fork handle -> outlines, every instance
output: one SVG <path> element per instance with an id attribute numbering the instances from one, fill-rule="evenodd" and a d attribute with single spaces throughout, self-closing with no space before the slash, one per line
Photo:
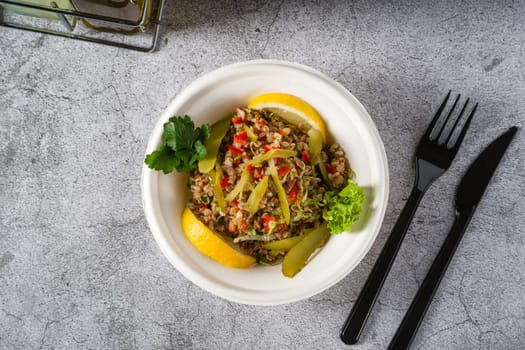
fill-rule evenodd
<path id="1" fill-rule="evenodd" d="M 444 275 L 460 241 L 470 221 L 475 210 L 475 206 L 456 215 L 454 223 L 452 227 L 429 270 L 415 297 L 388 347 L 389 350 L 397 350 L 409 348 L 420 325 L 425 315 L 437 289 Z"/>
<path id="2" fill-rule="evenodd" d="M 340 336 L 343 342 L 347 344 L 353 344 L 357 343 L 366 322 L 384 283 L 410 224 L 420 201 L 424 194 L 424 190 L 418 189 L 416 185 L 412 191 L 391 233 L 367 280 L 342 328 Z"/>

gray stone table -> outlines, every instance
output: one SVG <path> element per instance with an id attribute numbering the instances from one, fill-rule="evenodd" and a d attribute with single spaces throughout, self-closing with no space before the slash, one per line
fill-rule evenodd
<path id="1" fill-rule="evenodd" d="M 148 54 L 0 27 L 0 349 L 381 349 L 387 346 L 453 221 L 452 199 L 458 179 L 476 155 L 489 141 L 512 125 L 524 126 L 525 114 L 525 1 L 351 1 L 251 1 L 172 1 L 167 5 L 159 51 Z M 361 264 L 339 284 L 310 299 L 278 307 L 253 307 L 228 302 L 203 291 L 184 278 L 161 254 L 150 232 L 142 210 L 139 181 L 146 141 L 161 112 L 178 92 L 199 75 L 229 63 L 259 58 L 283 59 L 310 65 L 339 81 L 365 105 L 376 124 L 386 147 L 390 173 L 390 195 L 386 216 L 379 237 Z M 454 258 L 414 342 L 414 349 L 525 349 L 525 133 L 521 129 L 497 171 Z M 358 346 L 348 347 L 339 340 L 339 331 L 408 196 L 413 179 L 413 156 L 416 144 L 434 110 L 448 89 L 465 93 L 480 103 L 479 111 L 461 151 L 449 171 L 433 185 L 424 198 Z"/>

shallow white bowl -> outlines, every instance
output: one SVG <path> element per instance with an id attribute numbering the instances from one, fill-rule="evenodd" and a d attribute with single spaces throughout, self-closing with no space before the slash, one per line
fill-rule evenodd
<path id="1" fill-rule="evenodd" d="M 272 267 L 258 266 L 247 269 L 235 269 L 226 267 L 205 256 L 189 243 L 181 229 L 180 217 L 189 197 L 186 187 L 186 176 L 176 173 L 167 175 L 151 170 L 144 166 L 142 173 L 142 192 L 144 211 L 151 230 L 161 250 L 168 259 L 184 276 L 203 289 L 226 299 L 239 303 L 261 305 L 272 305 L 292 302 L 307 298 L 325 290 L 339 281 L 355 268 L 371 247 L 379 231 L 385 212 L 388 196 L 388 171 L 387 160 L 383 145 L 373 121 L 358 100 L 341 85 L 324 75 L 306 66 L 288 62 L 269 60 L 258 60 L 229 65 L 200 77 L 179 93 L 160 117 L 149 139 L 146 154 L 155 150 L 160 144 L 163 124 L 173 115 L 190 115 L 197 125 L 218 121 L 239 106 L 245 106 L 252 97 L 265 92 L 285 92 L 298 96 L 312 105 L 323 117 L 334 140 L 342 145 L 356 175 L 356 182 L 366 189 L 368 197 L 362 221 L 354 225 L 354 231 L 332 236 L 327 243 L 292 280 L 282 276 L 280 265 Z"/>

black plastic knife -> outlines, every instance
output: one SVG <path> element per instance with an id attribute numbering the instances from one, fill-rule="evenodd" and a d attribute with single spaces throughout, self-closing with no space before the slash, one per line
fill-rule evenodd
<path id="1" fill-rule="evenodd" d="M 507 148 L 517 131 L 517 127 L 512 127 L 489 145 L 474 161 L 464 175 L 456 191 L 455 202 L 456 214 L 454 223 L 447 237 L 417 293 L 393 339 L 389 345 L 388 349 L 395 350 L 409 348 L 430 304 L 443 276 L 464 233 L 488 184 Z"/>

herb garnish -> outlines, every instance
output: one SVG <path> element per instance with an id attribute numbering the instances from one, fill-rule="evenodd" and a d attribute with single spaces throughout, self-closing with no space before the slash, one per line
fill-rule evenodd
<path id="1" fill-rule="evenodd" d="M 171 117 L 163 126 L 163 141 L 157 150 L 147 155 L 144 162 L 152 169 L 162 171 L 166 174 L 172 172 L 174 168 L 179 172 L 186 172 L 196 168 L 199 160 L 203 159 L 206 155 L 206 148 L 203 143 L 210 137 L 210 126 L 206 124 L 196 128 L 193 122 L 189 116 L 185 115 L 184 117 L 178 116 Z"/>

